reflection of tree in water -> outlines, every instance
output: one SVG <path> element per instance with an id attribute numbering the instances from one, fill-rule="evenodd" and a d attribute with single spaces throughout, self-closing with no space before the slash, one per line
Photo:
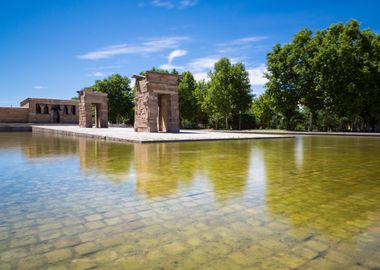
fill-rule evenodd
<path id="1" fill-rule="evenodd" d="M 83 138 L 73 138 L 65 136 L 37 134 L 32 134 L 28 133 L 28 136 L 17 136 L 22 147 L 22 150 L 25 156 L 32 159 L 39 158 L 43 158 L 64 157 L 70 155 L 79 155 L 80 164 L 81 170 L 95 170 L 97 173 L 105 175 L 113 180 L 119 181 L 125 179 L 130 171 L 133 161 L 133 145 L 129 144 L 110 143 L 108 142 Z"/>
<path id="2" fill-rule="evenodd" d="M 185 143 L 139 144 L 131 144 L 113 143 L 83 138 L 74 138 L 52 135 L 35 134 L 30 138 L 26 138 L 21 141 L 25 155 L 32 158 L 54 157 L 72 155 L 79 155 L 81 170 L 90 172 L 94 171 L 100 175 L 104 175 L 112 180 L 119 181 L 127 179 L 132 171 L 136 173 L 136 188 L 138 192 L 147 194 L 148 197 L 163 196 L 179 192 L 182 186 L 214 192 L 216 198 L 222 200 L 241 195 L 245 189 L 248 180 L 250 156 L 250 141 L 234 141 Z"/>
<path id="3" fill-rule="evenodd" d="M 29 158 L 43 158 L 63 156 L 72 155 L 76 155 L 78 151 L 78 142 L 76 139 L 68 137 L 55 135 L 55 136 L 41 134 L 27 133 L 26 132 L 27 136 L 15 136 L 16 138 L 20 138 L 21 148 L 25 156 Z"/>
<path id="4" fill-rule="evenodd" d="M 380 184 L 379 180 L 380 170 L 380 161 L 377 156 L 380 146 L 380 142 L 372 139 L 359 138 L 309 137 L 303 139 L 302 146 L 295 140 L 271 141 L 264 141 L 264 157 L 267 171 L 266 204 L 267 209 L 277 216 L 285 217 L 289 221 L 298 227 L 304 227 L 328 232 L 331 236 L 351 237 L 355 235 L 355 231 L 369 226 L 371 222 L 367 217 L 377 212 L 380 201 Z M 300 161 L 300 153 L 302 149 L 302 161 Z"/>
<path id="5" fill-rule="evenodd" d="M 95 170 L 97 173 L 105 175 L 111 179 L 117 181 L 125 180 L 128 176 L 132 168 L 133 160 L 133 153 L 134 149 L 132 144 L 113 143 L 96 140 L 90 140 L 82 138 L 78 138 L 79 146 L 80 166 L 82 170 Z"/>
<path id="6" fill-rule="evenodd" d="M 248 180 L 250 157 L 250 142 L 246 141 L 222 141 L 220 142 L 216 142 L 210 143 L 209 147 L 203 151 L 201 167 L 209 180 L 214 189 L 215 195 L 218 200 L 223 200 L 241 195 L 244 191 Z"/>
<path id="7" fill-rule="evenodd" d="M 193 184 L 201 184 L 202 179 L 207 178 L 215 193 L 217 198 L 221 199 L 235 196 L 243 191 L 248 177 L 249 149 L 247 142 L 200 142 L 196 143 L 181 143 L 159 144 L 135 144 L 135 167 L 137 182 L 137 191 L 145 193 L 152 197 L 164 195 L 177 192 L 180 186 L 189 186 Z"/>

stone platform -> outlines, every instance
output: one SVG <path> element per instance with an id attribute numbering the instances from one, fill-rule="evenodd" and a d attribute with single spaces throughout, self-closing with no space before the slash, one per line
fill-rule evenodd
<path id="1" fill-rule="evenodd" d="M 0 132 L 28 132 L 32 131 L 32 125 L 34 124 L 28 123 L 0 123 Z"/>
<path id="2" fill-rule="evenodd" d="M 251 134 L 219 132 L 198 130 L 190 130 L 182 131 L 179 133 L 154 133 L 136 132 L 131 128 L 122 128 L 114 127 L 101 129 L 97 128 L 79 128 L 78 126 L 70 125 L 33 125 L 32 131 L 36 133 L 55 134 L 65 135 L 69 136 L 86 137 L 111 141 L 138 143 L 151 143 L 174 142 L 199 141 L 230 140 L 266 139 L 285 138 L 292 138 L 295 136 L 284 135 L 262 134 Z"/>

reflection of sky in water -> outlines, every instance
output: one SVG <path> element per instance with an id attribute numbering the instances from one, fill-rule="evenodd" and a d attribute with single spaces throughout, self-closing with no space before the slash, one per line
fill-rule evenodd
<path id="1" fill-rule="evenodd" d="M 294 268 L 298 263 L 306 268 L 323 269 L 346 269 L 359 263 L 368 268 L 380 267 L 374 258 L 380 258 L 380 182 L 380 161 L 378 157 L 380 140 L 371 138 L 299 137 L 295 139 L 154 144 L 143 145 L 108 143 L 80 138 L 52 137 L 32 134 L 1 133 L 0 141 L 0 263 L 16 268 L 18 262 L 33 255 L 28 252 L 43 244 L 49 246 L 38 255 L 43 258 L 34 262 L 48 264 L 48 253 L 56 250 L 61 240 L 72 237 L 84 244 L 92 245 L 114 257 L 112 267 L 121 268 L 128 264 L 133 270 L 131 258 L 146 263 L 135 269 L 149 269 L 153 265 L 171 269 L 176 262 L 182 269 L 207 267 L 207 263 L 241 269 L 253 266 L 269 269 L 276 266 L 281 269 Z M 85 258 L 99 266 L 109 265 L 109 261 L 99 255 L 98 250 L 81 255 L 75 246 L 69 246 L 67 257 L 50 265 L 72 267 L 79 260 Z M 102 235 L 117 239 L 128 239 L 114 247 L 102 242 Z M 193 252 L 206 255 L 207 260 L 203 262 L 192 259 L 190 265 L 186 258 L 198 258 Z M 157 260 L 149 261 L 149 254 L 157 254 Z M 8 252 L 16 249 L 18 253 L 11 256 Z M 341 258 L 351 258 L 348 262 Z"/>
<path id="2" fill-rule="evenodd" d="M 294 139 L 295 141 L 294 147 L 295 161 L 297 169 L 299 169 L 302 167 L 303 159 L 303 145 L 304 141 L 302 137 L 297 137 Z"/>
<path id="3" fill-rule="evenodd" d="M 248 175 L 249 175 L 248 189 L 253 191 L 254 193 L 259 194 L 265 194 L 266 178 L 266 173 L 265 162 L 263 154 L 263 152 L 260 148 L 254 147 L 251 150 L 250 158 L 249 171 Z"/>

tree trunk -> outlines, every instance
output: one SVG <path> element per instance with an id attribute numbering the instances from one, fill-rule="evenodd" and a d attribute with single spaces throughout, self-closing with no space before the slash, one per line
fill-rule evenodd
<path id="1" fill-rule="evenodd" d="M 310 112 L 309 115 L 309 121 L 308 130 L 309 132 L 313 130 L 313 112 Z"/>
<path id="2" fill-rule="evenodd" d="M 228 117 L 225 117 L 225 128 L 228 129 Z"/>

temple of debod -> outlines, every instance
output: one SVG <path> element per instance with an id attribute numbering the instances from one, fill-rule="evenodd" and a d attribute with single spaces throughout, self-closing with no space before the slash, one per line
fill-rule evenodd
<path id="1" fill-rule="evenodd" d="M 86 88 L 78 92 L 79 100 L 28 98 L 21 102 L 19 108 L 7 107 L 0 107 L 0 131 L 29 131 L 47 134 L 58 134 L 79 137 L 87 137 L 111 141 L 141 143 L 173 142 L 184 141 L 238 140 L 247 139 L 282 138 L 288 138 L 293 136 L 285 135 L 261 134 L 251 134 L 197 130 L 185 131 L 180 132 L 179 120 L 180 116 L 179 104 L 178 75 L 147 71 L 144 75 L 134 75 L 136 82 L 136 102 L 134 128 L 109 127 L 108 118 L 108 103 L 107 94 L 94 91 L 90 88 Z"/>

